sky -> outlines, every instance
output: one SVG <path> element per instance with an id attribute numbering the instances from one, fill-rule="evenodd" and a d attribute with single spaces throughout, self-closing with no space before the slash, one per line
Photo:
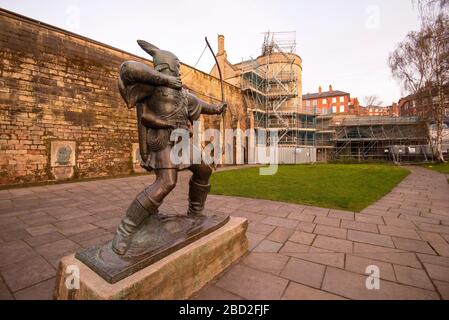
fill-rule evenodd
<path id="1" fill-rule="evenodd" d="M 216 53 L 218 33 L 225 35 L 225 45 L 229 62 L 236 63 L 260 55 L 264 31 L 296 31 L 296 53 L 301 56 L 303 63 L 303 94 L 317 92 L 320 84 L 325 90 L 331 83 L 334 89 L 348 92 L 362 103 L 365 96 L 378 95 L 386 106 L 405 95 L 400 85 L 392 76 L 387 63 L 388 57 L 398 43 L 404 39 L 408 32 L 419 28 L 418 11 L 412 0 L 277 0 L 238 0 L 219 1 L 205 0 L 160 0 L 156 1 L 148 0 L 107 1 L 103 0 L 0 0 L 0 7 L 82 35 L 140 56 L 147 57 L 137 44 L 136 39 L 144 39 L 164 49 L 174 52 L 183 62 L 206 72 L 210 71 L 214 63 L 211 53 L 206 51 L 200 61 L 196 64 L 205 46 L 204 37 L 207 36 Z"/>

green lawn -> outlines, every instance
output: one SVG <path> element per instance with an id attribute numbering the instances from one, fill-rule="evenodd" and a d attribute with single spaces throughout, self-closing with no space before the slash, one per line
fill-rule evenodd
<path id="1" fill-rule="evenodd" d="M 425 168 L 433 170 L 441 173 L 448 174 L 449 174 L 449 162 L 444 162 L 446 163 L 431 164 L 427 164 L 423 165 Z"/>
<path id="2" fill-rule="evenodd" d="M 315 165 L 302 165 L 280 166 L 277 174 L 270 176 L 261 176 L 257 167 L 218 172 L 214 173 L 212 177 L 212 194 L 237 196 L 264 199 L 316 206 L 348 210 L 358 212 L 386 194 L 404 178 L 409 174 L 408 170 L 395 166 L 376 164 L 319 164 Z"/>

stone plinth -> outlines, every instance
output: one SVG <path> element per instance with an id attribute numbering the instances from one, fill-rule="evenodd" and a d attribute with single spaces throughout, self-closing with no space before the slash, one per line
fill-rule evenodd
<path id="1" fill-rule="evenodd" d="M 71 299 L 79 300 L 92 299 L 112 300 L 117 299 L 186 299 L 199 290 L 248 251 L 248 242 L 245 234 L 248 224 L 247 219 L 232 217 L 228 223 L 219 229 L 126 278 L 114 284 L 110 284 L 81 262 L 72 255 L 63 258 L 59 265 L 55 291 L 55 298 L 60 300 Z M 79 270 L 79 289 L 68 289 L 66 282 L 77 285 L 76 276 Z"/>

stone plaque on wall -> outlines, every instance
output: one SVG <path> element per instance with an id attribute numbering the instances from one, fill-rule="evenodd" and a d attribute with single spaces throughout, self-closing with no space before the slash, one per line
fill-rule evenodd
<path id="1" fill-rule="evenodd" d="M 76 141 L 51 141 L 50 162 L 51 170 L 56 180 L 65 180 L 73 178 L 74 174 L 74 168 L 76 164 Z"/>
<path id="2" fill-rule="evenodd" d="M 141 157 L 140 153 L 139 144 L 137 143 L 133 143 L 132 146 L 132 157 L 133 171 L 137 173 L 144 173 L 147 171 L 141 167 L 140 164 L 142 158 Z"/>

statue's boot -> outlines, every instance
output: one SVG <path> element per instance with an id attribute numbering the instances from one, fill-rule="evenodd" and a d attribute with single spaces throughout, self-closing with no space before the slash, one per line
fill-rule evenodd
<path id="1" fill-rule="evenodd" d="M 139 227 L 150 214 L 157 214 L 160 204 L 148 197 L 147 192 L 141 192 L 131 204 L 128 209 L 126 215 L 122 220 L 117 229 L 117 231 L 112 243 L 112 247 L 115 252 L 120 255 L 124 255 L 128 250 L 132 242 L 133 235 L 138 231 Z"/>
<path id="2" fill-rule="evenodd" d="M 207 196 L 210 190 L 210 184 L 205 185 L 195 182 L 192 177 L 189 182 L 189 198 L 188 215 L 198 215 L 202 214 L 204 209 Z"/>

